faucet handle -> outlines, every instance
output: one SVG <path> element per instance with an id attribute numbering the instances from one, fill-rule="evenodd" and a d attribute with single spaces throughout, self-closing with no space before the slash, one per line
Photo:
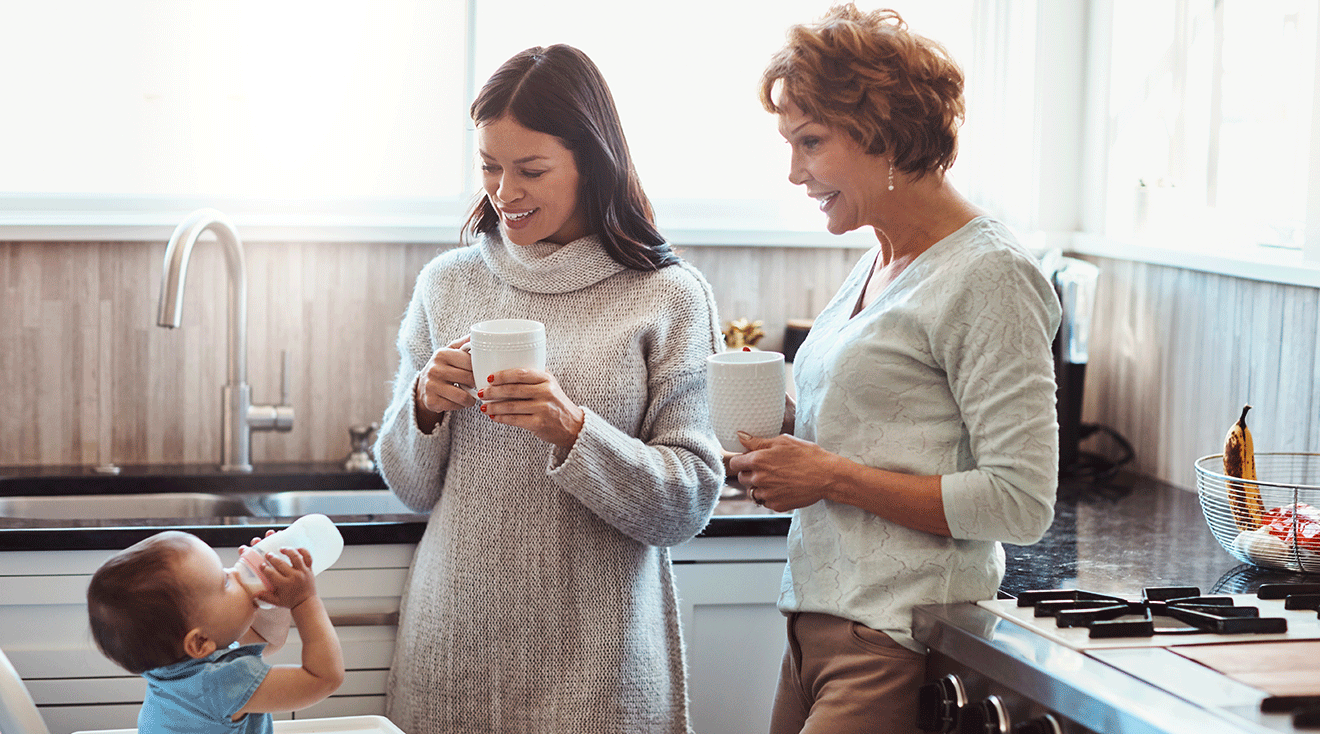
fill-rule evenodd
<path id="1" fill-rule="evenodd" d="M 295 414 L 294 408 L 291 404 L 290 393 L 290 353 L 286 349 L 281 351 L 281 396 L 280 405 L 274 406 L 275 416 L 273 427 L 274 430 L 285 432 L 292 430 Z"/>
<path id="2" fill-rule="evenodd" d="M 280 406 L 290 406 L 290 380 L 289 376 L 290 368 L 290 359 L 288 350 L 282 350 L 281 381 L 281 395 Z"/>
<path id="3" fill-rule="evenodd" d="M 294 407 L 290 404 L 289 355 L 288 350 L 282 350 L 281 385 L 281 402 L 277 405 L 249 405 L 247 412 L 247 420 L 251 430 L 274 430 L 284 432 L 291 431 L 294 423 L 295 413 Z"/>

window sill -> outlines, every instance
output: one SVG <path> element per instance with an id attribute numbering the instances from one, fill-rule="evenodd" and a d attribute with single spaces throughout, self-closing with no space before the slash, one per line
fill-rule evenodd
<path id="1" fill-rule="evenodd" d="M 453 244 L 459 241 L 460 223 L 456 217 L 333 217 L 319 216 L 275 219 L 240 215 L 232 218 L 244 242 L 320 242 Z M 167 242 L 184 213 L 168 220 L 132 215 L 63 216 L 56 220 L 0 214 L 0 241 L 22 242 L 51 241 L 86 242 L 104 241 L 115 242 L 148 241 Z M 868 233 L 851 233 L 838 237 L 825 232 L 743 229 L 692 226 L 662 227 L 661 232 L 674 247 L 699 246 L 821 248 L 869 249 L 877 243 Z"/>
<path id="2" fill-rule="evenodd" d="M 1157 243 L 1119 240 L 1085 233 L 1073 233 L 1065 247 L 1070 253 L 1153 264 L 1273 283 L 1320 288 L 1320 261 L 1305 260 L 1301 251 L 1260 245 L 1236 246 L 1210 243 L 1194 238 L 1179 240 L 1172 238 Z"/>
<path id="3" fill-rule="evenodd" d="M 302 212 L 285 204 L 265 209 L 223 201 L 216 207 L 230 214 L 244 241 L 263 242 L 457 243 L 463 216 L 457 202 L 428 202 L 373 207 L 370 203 L 349 202 L 331 212 L 322 207 Z M 1301 251 L 1259 246 L 1231 246 L 1188 237 L 1139 242 L 1083 233 L 1039 232 L 1026 240 L 1038 251 L 1057 246 L 1070 253 L 1162 265 L 1261 281 L 1320 288 L 1320 261 L 1304 260 Z M 17 207 L 0 200 L 0 241 L 110 241 L 167 241 L 178 223 L 196 206 L 173 201 L 171 206 L 100 206 L 98 201 L 82 207 Z M 674 247 L 707 246 L 871 249 L 877 241 L 868 229 L 836 236 L 824 231 L 769 226 L 747 227 L 749 217 L 665 206 L 656 202 L 662 231 Z"/>
<path id="4" fill-rule="evenodd" d="M 388 243 L 435 242 L 452 243 L 458 240 L 459 224 L 453 217 L 333 217 L 321 216 L 272 219 L 250 216 L 235 216 L 233 220 L 244 242 L 371 242 Z M 186 211 L 166 222 L 162 218 L 137 215 L 65 215 L 56 220 L 0 214 L 0 241 L 64 241 L 93 242 L 168 241 L 178 223 L 186 216 Z"/>
<path id="5" fill-rule="evenodd" d="M 467 211 L 458 200 L 306 202 L 198 201 L 173 200 L 155 201 L 63 197 L 44 199 L 0 199 L 0 241 L 57 241 L 88 242 L 167 241 L 180 221 L 192 210 L 208 205 L 229 215 L 244 242 L 327 242 L 456 244 Z M 877 241 L 868 229 L 835 236 L 823 230 L 784 226 L 773 213 L 741 210 L 736 206 L 704 206 L 686 202 L 655 202 L 661 231 L 675 247 L 700 246 L 840 248 L 870 249 Z"/>
<path id="6" fill-rule="evenodd" d="M 196 209 L 210 206 L 226 214 L 235 224 L 243 241 L 307 242 L 456 242 L 462 222 L 462 207 L 456 199 L 406 200 L 341 200 L 279 201 L 167 198 L 160 199 L 54 195 L 47 197 L 18 196 L 0 197 L 0 241 L 168 241 L 177 225 Z"/>

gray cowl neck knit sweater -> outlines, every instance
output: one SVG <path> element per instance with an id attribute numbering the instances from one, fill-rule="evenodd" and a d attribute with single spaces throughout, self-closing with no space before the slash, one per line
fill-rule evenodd
<path id="1" fill-rule="evenodd" d="M 686 262 L 650 272 L 630 270 L 610 259 L 593 236 L 563 245 L 507 246 L 497 238 L 442 253 L 421 271 L 399 333 L 400 365 L 375 449 L 381 471 L 392 490 L 408 505 L 431 516 L 416 553 L 403 601 L 387 702 L 389 718 L 410 734 L 468 732 L 681 734 L 690 731 L 683 651 L 668 547 L 691 538 L 708 522 L 722 484 L 722 467 L 707 413 L 704 361 L 719 345 L 718 317 L 708 283 Z M 463 336 L 476 321 L 501 317 L 537 319 L 547 326 L 547 369 L 587 417 L 573 448 L 560 454 L 527 431 L 495 423 L 474 407 L 450 412 L 430 436 L 417 429 L 412 396 L 414 380 L 435 350 Z"/>

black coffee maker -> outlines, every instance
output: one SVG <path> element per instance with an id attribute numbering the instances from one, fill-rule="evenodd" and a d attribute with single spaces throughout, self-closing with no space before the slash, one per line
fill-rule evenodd
<path id="1" fill-rule="evenodd" d="M 1052 278 L 1062 309 L 1060 327 L 1053 344 L 1057 387 L 1057 405 L 1060 430 L 1060 468 L 1075 464 L 1078 460 L 1080 426 L 1086 367 L 1089 360 L 1089 345 L 1099 267 L 1076 258 L 1060 257 Z"/>
<path id="2" fill-rule="evenodd" d="M 1131 446 L 1124 438 L 1105 426 L 1081 422 L 1084 387 L 1099 269 L 1093 264 L 1076 258 L 1064 257 L 1057 250 L 1042 259 L 1042 267 L 1050 277 L 1060 301 L 1062 309 L 1061 323 L 1053 345 L 1057 389 L 1056 393 L 1060 444 L 1060 476 L 1100 479 L 1112 476 L 1120 466 L 1132 458 Z M 1080 442 L 1096 432 L 1106 433 L 1121 452 L 1119 459 L 1111 459 L 1079 449 Z"/>

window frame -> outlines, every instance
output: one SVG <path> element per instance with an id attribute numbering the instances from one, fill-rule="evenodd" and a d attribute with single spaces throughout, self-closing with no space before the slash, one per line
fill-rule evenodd
<path id="1" fill-rule="evenodd" d="M 996 79 L 968 95 L 1000 96 L 1009 84 L 1029 83 L 1033 109 L 1024 114 L 1029 123 L 1050 131 L 1050 139 L 1036 134 L 1030 156 L 1032 190 L 1004 204 L 1017 211 L 997 214 L 1019 228 L 1029 246 L 1039 252 L 1056 247 L 1079 254 L 1132 260 L 1263 280 L 1320 287 L 1320 154 L 1310 155 L 1304 246 L 1300 252 L 1245 244 L 1209 252 L 1185 242 L 1156 246 L 1106 234 L 1109 70 L 1114 0 L 1093 0 L 1069 11 L 1055 2 L 1036 0 L 977 0 L 977 22 L 997 33 L 1033 34 L 1031 50 L 1023 50 L 1023 38 L 979 37 L 977 57 L 965 63 L 990 64 L 1005 72 L 1021 70 L 1025 53 L 1035 68 L 1034 80 Z M 278 201 L 251 199 L 144 198 L 107 196 L 49 196 L 0 193 L 0 241 L 164 241 L 188 212 L 206 205 L 229 213 L 247 241 L 413 242 L 451 244 L 458 241 L 460 228 L 478 188 L 475 174 L 464 175 L 466 193 L 457 197 L 425 199 Z M 655 200 L 659 228 L 676 245 L 708 245 L 845 248 L 871 247 L 876 241 L 869 231 L 833 237 L 822 228 L 810 229 L 757 228 L 742 201 Z M 473 45 L 477 0 L 466 0 L 465 96 L 471 100 L 477 88 Z M 1320 152 L 1320 110 L 1313 110 L 1310 126 L 1312 152 Z M 973 142 L 986 146 L 1016 120 L 996 120 L 1000 128 Z M 462 143 L 466 160 L 475 154 L 474 134 L 467 128 Z M 984 180 L 958 186 L 968 192 L 991 190 Z M 1320 103 L 1320 75 L 1313 77 L 1312 99 Z M 1067 68 L 1067 78 L 1050 78 L 1049 69 Z M 989 165 L 1005 166 L 1005 158 L 987 159 Z M 1061 92 L 1071 92 L 1068 102 L 1059 103 Z M 1317 45 L 1320 49 L 1320 22 L 1316 22 Z M 1065 110 L 1075 100 L 1077 109 Z"/>
<path id="2" fill-rule="evenodd" d="M 1108 73 L 1113 37 L 1113 0 L 1091 0 L 1084 38 L 1087 50 L 1084 116 L 1079 142 L 1082 152 L 1082 170 L 1087 171 L 1079 186 L 1081 201 L 1078 231 L 1060 233 L 1054 238 L 1056 245 L 1077 254 L 1151 264 L 1267 282 L 1320 288 L 1320 154 L 1320 97 L 1320 73 L 1314 74 L 1312 95 L 1313 105 L 1310 127 L 1312 155 L 1308 156 L 1309 163 L 1305 234 L 1302 250 L 1288 249 L 1243 242 L 1212 248 L 1194 241 L 1170 241 L 1157 244 L 1107 232 L 1109 186 L 1108 141 L 1110 137 L 1109 112 L 1110 81 Z M 1316 22 L 1318 55 L 1320 55 L 1320 22 Z"/>
<path id="3" fill-rule="evenodd" d="M 179 221 L 195 208 L 210 207 L 227 213 L 246 241 L 298 242 L 303 241 L 456 243 L 470 205 L 478 194 L 480 183 L 474 166 L 461 173 L 464 192 L 459 197 L 367 200 L 346 199 L 278 200 L 237 197 L 143 197 L 108 195 L 51 195 L 0 192 L 0 241 L 166 241 Z M 673 245 L 768 247 L 871 248 L 877 241 L 869 229 L 838 236 L 829 234 L 823 226 L 789 225 L 758 226 L 758 222 L 777 220 L 777 203 L 769 200 L 704 200 L 652 198 L 659 228 Z M 464 96 L 472 100 L 479 86 L 475 44 L 479 0 L 464 0 Z M 1038 0 L 975 0 L 995 13 L 1008 6 L 1033 7 Z M 463 132 L 463 160 L 475 160 L 475 132 L 468 126 Z M 1004 53 L 1012 44 L 998 44 L 993 53 Z"/>

